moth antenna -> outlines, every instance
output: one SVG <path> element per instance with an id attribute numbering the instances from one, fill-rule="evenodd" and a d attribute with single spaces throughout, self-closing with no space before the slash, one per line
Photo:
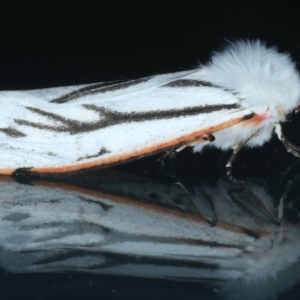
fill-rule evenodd
<path id="1" fill-rule="evenodd" d="M 287 151 L 288 152 L 292 153 L 294 156 L 299 157 L 300 157 L 300 147 L 297 146 L 292 143 L 288 140 L 286 138 L 282 131 L 282 127 L 279 123 L 275 125 L 275 132 L 280 141 L 282 142 Z"/>
<path id="2" fill-rule="evenodd" d="M 232 147 L 233 151 L 230 157 L 225 166 L 226 170 L 226 174 L 229 179 L 235 183 L 236 183 L 242 186 L 244 185 L 244 181 L 238 179 L 232 175 L 232 164 L 233 162 L 236 158 L 237 154 L 247 143 L 250 139 L 256 135 L 257 135 L 258 131 L 256 131 L 256 132 L 249 137 L 249 138 L 242 141 L 236 145 Z"/>

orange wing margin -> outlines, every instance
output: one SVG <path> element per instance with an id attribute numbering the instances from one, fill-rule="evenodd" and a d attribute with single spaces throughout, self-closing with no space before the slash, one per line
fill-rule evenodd
<path id="1" fill-rule="evenodd" d="M 56 173 L 68 173 L 76 171 L 98 167 L 102 167 L 114 165 L 120 163 L 127 161 L 133 160 L 137 158 L 147 156 L 167 149 L 179 147 L 192 141 L 199 139 L 199 143 L 201 138 L 205 135 L 209 135 L 221 130 L 235 125 L 242 122 L 253 123 L 252 119 L 257 126 L 257 122 L 262 123 L 265 119 L 265 115 L 257 115 L 253 114 L 250 118 L 246 116 L 241 117 L 233 119 L 205 129 L 203 129 L 176 139 L 170 140 L 167 142 L 157 144 L 137 150 L 133 152 L 123 153 L 125 154 L 109 157 L 111 158 L 96 159 L 92 161 L 84 163 L 75 163 L 70 165 L 49 167 L 35 168 L 28 169 L 28 172 L 39 173 L 43 174 Z M 17 170 L 15 169 L 0 169 L 0 173 L 6 175 L 10 175 Z"/>

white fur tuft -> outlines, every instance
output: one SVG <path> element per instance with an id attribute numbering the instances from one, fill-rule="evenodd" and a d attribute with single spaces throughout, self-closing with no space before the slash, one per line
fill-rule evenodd
<path id="1" fill-rule="evenodd" d="M 258 41 L 239 41 L 228 45 L 223 52 L 216 52 L 207 66 L 203 68 L 202 79 L 215 84 L 236 93 L 242 99 L 241 104 L 244 108 L 267 106 L 282 107 L 285 113 L 287 113 L 294 109 L 300 102 L 300 78 L 295 64 L 287 53 L 279 53 L 275 47 L 268 48 L 263 42 Z"/>

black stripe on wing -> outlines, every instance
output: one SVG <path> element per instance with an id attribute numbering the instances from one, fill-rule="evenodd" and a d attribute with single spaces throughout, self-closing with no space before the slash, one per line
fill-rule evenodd
<path id="1" fill-rule="evenodd" d="M 218 111 L 236 109 L 240 108 L 240 104 L 220 104 L 216 105 L 209 105 L 193 107 L 189 107 L 181 109 L 160 110 L 154 111 L 125 113 L 93 105 L 83 105 L 84 108 L 96 112 L 99 116 L 99 120 L 90 122 L 79 121 L 61 116 L 57 114 L 49 112 L 36 108 L 30 107 L 26 107 L 27 109 L 36 114 L 46 117 L 59 123 L 59 125 L 54 126 L 22 119 L 16 119 L 14 120 L 17 124 L 56 132 L 66 132 L 72 134 L 76 134 L 94 131 L 123 123 L 140 122 L 158 120 L 168 119 L 206 114 Z"/>
<path id="2" fill-rule="evenodd" d="M 5 127 L 7 128 L 0 128 L 0 131 L 4 133 L 8 136 L 13 138 L 17 138 L 24 137 L 27 135 L 22 132 L 14 128 L 10 127 Z"/>
<path id="3" fill-rule="evenodd" d="M 194 80 L 188 79 L 180 79 L 168 83 L 162 86 L 163 87 L 204 87 L 217 88 L 221 88 L 211 83 L 212 82 Z"/>
<path id="4" fill-rule="evenodd" d="M 135 80 L 125 80 L 113 81 L 95 84 L 90 85 L 86 87 L 79 89 L 57 98 L 50 101 L 52 103 L 62 104 L 85 96 L 117 91 L 131 87 L 147 81 L 154 77 L 147 77 Z M 170 82 L 161 86 L 162 87 L 180 88 L 191 87 L 206 87 L 224 89 L 209 82 L 205 81 L 201 81 L 189 79 L 179 79 Z"/>
<path id="5" fill-rule="evenodd" d="M 60 104 L 68 102 L 79 98 L 85 96 L 104 93 L 109 92 L 125 89 L 134 85 L 135 85 L 139 84 L 148 80 L 153 77 L 147 77 L 149 78 L 145 78 L 134 80 L 125 80 L 113 81 L 90 85 L 86 87 L 82 88 L 79 89 L 62 96 L 52 100 L 49 102 Z"/>

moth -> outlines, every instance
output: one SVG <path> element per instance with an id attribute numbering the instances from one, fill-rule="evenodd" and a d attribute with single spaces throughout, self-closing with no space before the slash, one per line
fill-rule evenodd
<path id="1" fill-rule="evenodd" d="M 294 62 L 287 53 L 280 53 L 274 48 L 267 47 L 263 42 L 246 40 L 231 43 L 222 51 L 213 53 L 210 62 L 195 69 L 170 74 L 158 75 L 135 80 L 129 80 L 44 89 L 16 91 L 1 91 L 0 96 L 1 113 L 0 124 L 0 174 L 12 174 L 16 172 L 49 173 L 61 173 L 103 166 L 109 166 L 164 151 L 179 151 L 188 146 L 193 147 L 194 152 L 199 152 L 203 147 L 212 146 L 226 150 L 232 148 L 233 152 L 226 166 L 229 178 L 234 179 L 231 173 L 231 167 L 237 153 L 243 146 L 252 147 L 260 146 L 270 139 L 274 131 L 290 153 L 299 156 L 299 148 L 287 141 L 281 130 L 281 123 L 286 121 L 286 115 L 300 107 L 300 78 Z"/>
<path id="2" fill-rule="evenodd" d="M 298 218 L 289 218 L 287 212 L 293 212 L 294 208 L 289 201 L 279 201 L 271 194 L 277 188 L 260 179 L 246 182 L 245 189 L 230 181 L 219 180 L 214 184 L 202 182 L 193 186 L 189 195 L 176 185 L 162 182 L 130 178 L 124 174 L 112 174 L 111 179 L 105 172 L 103 179 L 91 176 L 87 179 L 79 175 L 71 176 L 56 182 L 34 181 L 27 185 L 18 183 L 6 176 L 0 177 L 0 267 L 4 270 L 15 273 L 48 272 L 77 272 L 128 276 L 199 282 L 208 282 L 219 290 L 220 299 L 270 299 L 298 282 L 300 274 L 300 224 Z M 284 198 L 292 200 L 291 193 L 286 192 Z M 292 187 L 298 186 L 298 180 Z M 194 197 L 194 204 L 189 200 Z"/>

